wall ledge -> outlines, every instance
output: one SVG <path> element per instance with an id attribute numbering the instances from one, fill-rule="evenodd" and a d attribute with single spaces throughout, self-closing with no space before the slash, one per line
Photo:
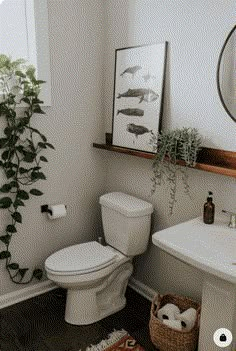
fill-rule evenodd
<path id="1" fill-rule="evenodd" d="M 218 174 L 224 175 L 236 178 L 236 152 L 224 150 L 202 147 L 199 152 L 197 162 L 195 166 L 189 168 L 197 169 Z M 105 150 L 116 152 L 148 159 L 154 159 L 155 154 L 150 152 L 145 152 L 128 148 L 115 146 L 108 144 L 103 144 L 93 143 L 93 147 Z M 184 166 L 185 164 L 183 160 L 178 160 L 178 164 Z"/>

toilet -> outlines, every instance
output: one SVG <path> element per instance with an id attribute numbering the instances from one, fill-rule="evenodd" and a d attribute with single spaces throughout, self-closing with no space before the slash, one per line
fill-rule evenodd
<path id="1" fill-rule="evenodd" d="M 122 309 L 126 304 L 125 292 L 128 282 L 133 270 L 132 259 L 134 256 L 142 254 L 147 248 L 150 233 L 151 217 L 153 210 L 153 205 L 145 201 L 120 192 L 113 192 L 100 196 L 99 201 L 101 208 L 103 229 L 106 246 L 94 241 L 79 244 L 67 247 L 54 253 L 46 259 L 45 266 L 47 277 L 61 287 L 67 289 L 67 296 L 65 314 L 65 318 L 66 322 L 76 325 L 87 325 L 98 321 Z"/>

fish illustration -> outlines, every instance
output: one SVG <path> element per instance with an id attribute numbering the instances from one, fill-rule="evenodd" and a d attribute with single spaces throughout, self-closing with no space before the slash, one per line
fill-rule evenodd
<path id="1" fill-rule="evenodd" d="M 127 89 L 129 90 L 121 94 L 118 94 L 117 98 L 126 97 L 136 97 L 140 98 L 139 104 L 140 103 L 143 101 L 149 102 L 154 101 L 160 96 L 152 90 L 150 89 L 144 89 L 140 88 L 142 89 Z"/>
<path id="2" fill-rule="evenodd" d="M 122 109 L 117 111 L 117 116 L 120 112 L 121 113 L 125 115 L 132 116 L 144 116 L 144 110 L 136 108 L 128 108 L 126 109 Z"/>
<path id="3" fill-rule="evenodd" d="M 140 135 L 151 132 L 151 130 L 149 130 L 149 129 L 145 127 L 140 125 L 136 125 L 132 123 L 127 125 L 127 131 L 131 133 L 135 134 L 136 138 Z"/>
<path id="4" fill-rule="evenodd" d="M 152 78 L 153 79 L 157 78 L 154 76 L 150 75 L 149 71 L 147 74 L 142 76 L 145 82 L 146 82 Z"/>
<path id="5" fill-rule="evenodd" d="M 135 73 L 139 70 L 143 68 L 140 66 L 132 66 L 134 67 L 130 67 L 124 70 L 124 72 L 123 72 L 119 75 L 123 77 L 124 74 L 131 74 L 134 78 Z"/>

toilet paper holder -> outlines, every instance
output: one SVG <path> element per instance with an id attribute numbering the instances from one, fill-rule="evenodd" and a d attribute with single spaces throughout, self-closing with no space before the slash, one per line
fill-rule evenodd
<path id="1" fill-rule="evenodd" d="M 45 213 L 44 212 L 51 214 L 49 215 L 52 215 L 52 210 L 48 208 L 50 207 L 47 205 L 41 205 L 41 213 Z M 65 207 L 66 208 L 67 208 L 66 204 Z"/>
<path id="2" fill-rule="evenodd" d="M 44 212 L 51 214 L 49 215 L 52 215 L 52 211 L 50 210 L 48 205 L 42 205 L 41 208 L 41 213 L 45 213 Z"/>

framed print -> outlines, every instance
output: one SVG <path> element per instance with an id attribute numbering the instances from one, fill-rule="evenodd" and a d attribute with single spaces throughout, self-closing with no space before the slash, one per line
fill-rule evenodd
<path id="1" fill-rule="evenodd" d="M 157 134 L 160 129 L 161 123 L 163 99 L 164 83 L 167 45 L 167 41 L 159 44 L 147 45 L 118 49 L 116 50 L 115 61 L 115 72 L 114 89 L 113 112 L 112 145 L 148 152 L 153 152 L 152 147 L 150 144 L 151 133 Z"/>

